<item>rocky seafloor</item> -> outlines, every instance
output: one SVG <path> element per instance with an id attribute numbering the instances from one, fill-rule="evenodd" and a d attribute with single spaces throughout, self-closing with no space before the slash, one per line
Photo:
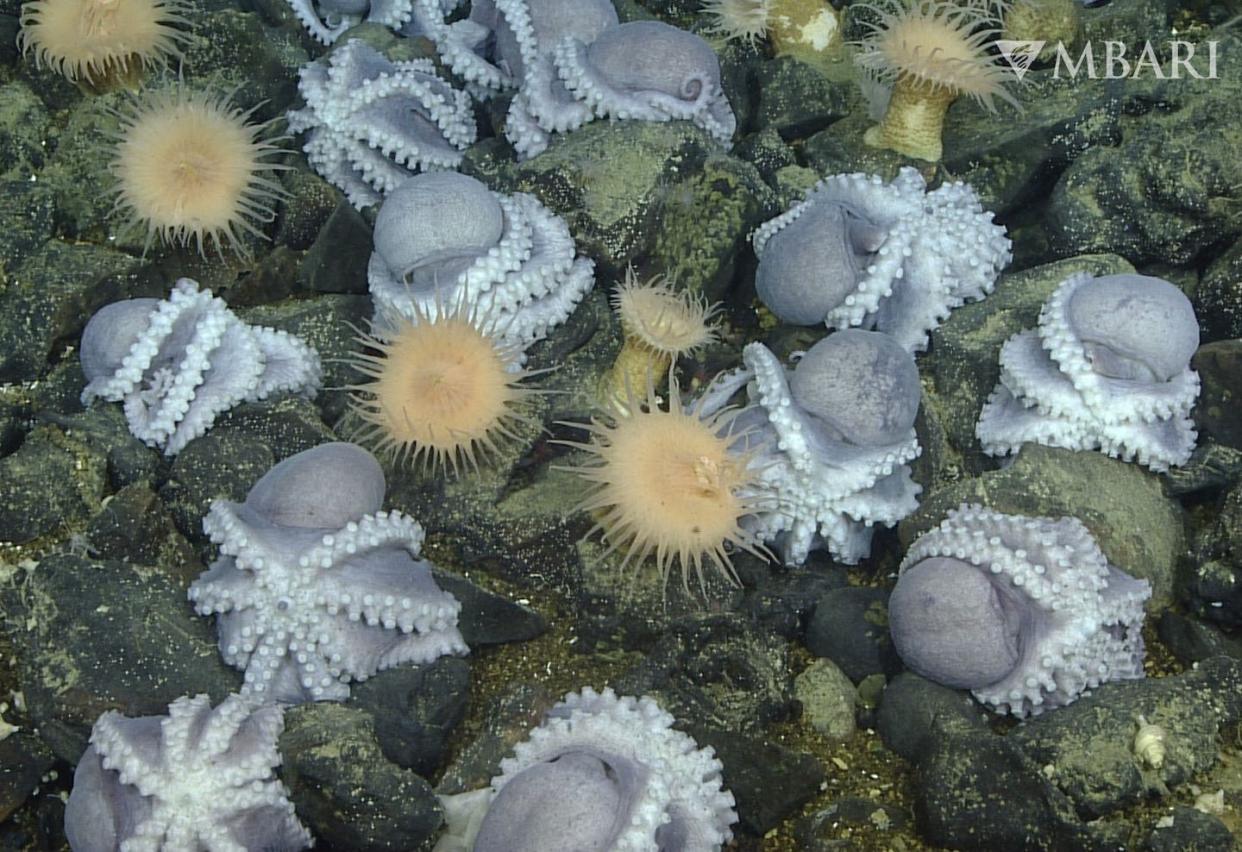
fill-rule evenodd
<path id="1" fill-rule="evenodd" d="M 1224 28 L 1231 4 L 1116 0 L 1082 10 L 1088 40 L 1218 40 L 1216 79 L 1059 79 L 1036 67 L 1013 93 L 1024 109 L 993 114 L 963 98 L 949 110 L 941 163 L 914 162 L 932 186 L 952 178 L 970 183 L 1012 238 L 1014 258 L 987 299 L 954 310 L 917 360 L 923 387 L 914 478 L 923 488 L 918 511 L 876 538 L 870 558 L 848 567 L 819 552 L 797 569 L 734 553 L 741 588 L 714 583 L 705 598 L 643 571 L 620 576 L 575 508 L 583 488 L 556 464 L 593 409 L 594 389 L 622 344 L 608 292 L 630 265 L 724 304 L 719 340 L 677 368 L 690 391 L 738 362 L 742 345 L 760 339 L 780 356 L 810 346 L 824 331 L 781 326 L 756 300 L 750 234 L 824 175 L 865 170 L 890 180 L 907 159 L 863 144 L 867 110 L 855 81 L 751 45 L 712 38 L 739 129 L 727 151 L 692 123 L 592 122 L 521 163 L 491 128 L 504 114 L 495 102 L 477 107 L 481 132 L 460 168 L 502 192 L 529 192 L 567 220 L 580 253 L 596 261 L 596 286 L 565 324 L 529 350 L 528 369 L 554 368 L 538 384 L 560 392 L 537 400 L 543 432 L 530 429 L 478 473 L 446 478 L 387 463 L 387 506 L 419 519 L 439 583 L 463 602 L 461 628 L 471 655 L 393 669 L 354 687 L 349 701 L 302 704 L 286 711 L 280 776 L 321 850 L 430 849 L 443 821 L 437 796 L 485 786 L 509 751 L 565 692 L 589 686 L 654 697 L 699 744 L 714 747 L 739 814 L 729 849 L 1231 849 L 1242 832 L 1242 165 L 1242 40 Z M 152 247 L 111 213 L 109 162 L 119 94 L 88 97 L 62 78 L 23 59 L 15 46 L 20 2 L 0 0 L 0 569 L 0 849 L 63 849 L 65 797 L 94 720 L 104 711 L 158 715 L 178 696 L 207 693 L 216 704 L 239 687 L 241 675 L 221 661 L 210 621 L 194 615 L 185 591 L 215 555 L 201 522 L 213 499 L 239 500 L 274 462 L 352 433 L 344 387 L 357 380 L 346 359 L 371 312 L 366 276 L 372 224 L 292 151 L 279 181 L 288 193 L 251 261 Z M 1073 704 L 1022 723 L 990 714 L 968 696 L 904 671 L 888 636 L 886 604 L 904 549 L 961 503 L 980 503 L 1006 513 L 1082 519 L 1111 561 L 1148 580 L 1146 679 L 1103 685 Z M 1009 336 L 1036 323 L 1042 303 L 1071 272 L 1138 272 L 1170 279 L 1192 299 L 1200 323 L 1198 444 L 1189 462 L 1163 475 L 1101 454 L 1027 445 L 1007 467 L 982 454 L 973 426 L 999 376 L 998 351 Z M 244 320 L 299 334 L 324 357 L 325 390 L 312 401 L 287 395 L 236 406 L 171 459 L 131 436 L 118 405 L 83 406 L 78 344 L 85 322 L 99 306 L 125 298 L 162 297 L 183 276 L 212 289 Z M 297 105 L 297 69 L 322 52 L 281 0 L 200 0 L 181 72 L 190 83 L 226 92 L 265 120 Z M 700 33 L 708 26 L 696 0 L 618 0 L 621 20 L 657 18 Z M 1134 751 L 1140 716 L 1164 728 L 1165 759 L 1155 768 Z M 434 55 L 428 44 L 400 44 L 383 28 L 363 25 L 366 39 L 399 55 Z"/>

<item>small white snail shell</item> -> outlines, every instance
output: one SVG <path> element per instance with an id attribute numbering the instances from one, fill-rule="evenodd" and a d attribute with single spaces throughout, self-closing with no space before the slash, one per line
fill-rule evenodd
<path id="1" fill-rule="evenodd" d="M 1141 714 L 1137 719 L 1139 727 L 1134 739 L 1132 748 L 1134 753 L 1144 764 L 1153 769 L 1158 769 L 1162 766 L 1166 751 L 1167 732 L 1163 727 L 1148 722 Z"/>

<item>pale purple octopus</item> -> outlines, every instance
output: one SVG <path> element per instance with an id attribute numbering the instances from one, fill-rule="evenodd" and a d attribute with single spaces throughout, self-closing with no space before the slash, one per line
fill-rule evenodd
<path id="1" fill-rule="evenodd" d="M 761 301 L 782 321 L 798 325 L 826 324 L 829 328 L 865 327 L 888 333 L 911 353 L 926 349 L 928 335 L 955 307 L 990 294 L 999 273 L 1012 257 L 1004 228 L 993 223 L 993 214 L 984 211 L 974 190 L 962 182 L 945 184 L 930 193 L 917 170 L 905 166 L 891 183 L 862 173 L 834 175 L 818 183 L 797 206 L 757 228 L 752 240 L 759 262 L 755 285 Z"/>
<path id="2" fill-rule="evenodd" d="M 114 711 L 105 712 L 94 725 L 89 744 L 75 771 L 73 788 L 65 807 L 65 833 L 74 852 L 138 852 L 142 850 L 266 850 L 270 852 L 293 852 L 312 846 L 312 837 L 298 820 L 285 788 L 272 771 L 282 762 L 276 744 L 284 725 L 281 707 L 270 704 L 256 708 L 235 694 L 213 709 L 207 695 L 179 698 L 168 707 L 168 716 L 129 718 Z"/>
<path id="3" fill-rule="evenodd" d="M 444 655 L 468 651 L 456 624 L 461 604 L 435 584 L 429 563 L 417 559 L 424 532 L 415 520 L 398 512 L 381 511 L 386 483 L 379 465 L 367 450 L 349 443 L 328 443 L 289 457 L 268 471 L 252 488 L 243 504 L 217 499 L 202 523 L 205 531 L 220 548 L 220 557 L 191 585 L 188 596 L 199 615 L 216 615 L 221 654 L 227 663 L 245 671 L 241 694 L 255 704 L 271 701 L 286 703 L 348 699 L 350 680 L 364 680 L 382 670 L 405 662 L 428 663 Z"/>
<path id="4" fill-rule="evenodd" d="M 754 502 L 766 508 L 743 520 L 743 527 L 758 538 L 777 544 L 787 565 L 803 564 L 812 549 L 826 548 L 838 560 L 852 564 L 869 555 L 874 524 L 893 525 L 913 511 L 922 488 L 913 482 L 908 464 L 922 452 L 913 426 L 921 400 L 921 387 L 913 356 L 885 334 L 851 329 L 830 334 L 801 356 L 791 372 L 761 343 L 751 343 L 743 350 L 744 367 L 720 376 L 709 386 L 702 401 L 706 413 L 720 409 L 735 391 L 748 384 L 749 405 L 731 422 L 731 432 L 744 436 L 737 450 L 753 452 L 751 467 L 755 472 Z"/>
<path id="5" fill-rule="evenodd" d="M 80 360 L 88 382 L 81 396 L 84 405 L 97 398 L 122 403 L 131 433 L 170 456 L 180 452 L 188 442 L 206 432 L 219 414 L 243 401 L 261 400 L 281 391 L 313 396 L 320 388 L 321 366 L 317 353 L 298 338 L 278 330 L 245 324 L 208 290 L 199 290 L 196 281 L 179 279 L 167 300 L 135 299 L 108 304 L 93 315 L 82 334 Z"/>
<path id="6" fill-rule="evenodd" d="M 912 545 L 901 564 L 899 578 L 889 600 L 889 626 L 895 648 L 907 666 L 924 677 L 947 686 L 966 689 L 996 712 L 1026 717 L 1069 704 L 1085 692 L 1109 681 L 1142 678 L 1144 602 L 1151 596 L 1150 584 L 1110 565 L 1087 528 L 1075 518 L 1056 519 L 1002 514 L 976 505 L 962 505 Z"/>
<path id="7" fill-rule="evenodd" d="M 615 10 L 604 0 L 492 0 L 474 4 L 469 19 L 453 24 L 428 25 L 446 62 L 467 81 L 485 89 L 517 88 L 504 131 L 521 158 L 533 157 L 547 148 L 552 133 L 573 130 L 597 118 L 653 121 L 688 120 L 703 128 L 717 143 L 727 146 L 736 128 L 736 119 L 722 89 L 719 60 L 706 41 L 696 35 L 657 21 L 618 23 Z M 421 16 L 432 19 L 431 8 Z"/>
<path id="8" fill-rule="evenodd" d="M 620 23 L 611 0 L 473 0 L 468 17 L 447 22 L 445 5 L 461 5 L 453 0 L 414 0 L 415 18 L 433 41 L 446 65 L 484 98 L 500 91 L 520 88 L 529 73 L 537 66 L 548 69 L 543 75 L 547 86 L 557 79 L 550 65 L 551 50 L 564 38 L 571 37 L 586 43 L 593 41 L 604 29 Z"/>
<path id="9" fill-rule="evenodd" d="M 417 32 L 417 26 L 413 26 L 414 0 L 287 0 L 296 17 L 314 38 L 324 44 L 332 44 L 348 29 L 362 22 L 379 24 L 394 30 L 401 30 L 407 35 Z M 445 15 L 456 6 L 456 0 L 430 0 L 431 5 L 440 8 Z"/>
<path id="10" fill-rule="evenodd" d="M 376 332 L 382 336 L 398 317 L 414 323 L 445 311 L 466 311 L 499 339 L 523 349 L 564 321 L 594 284 L 594 262 L 577 254 L 567 224 L 529 194 L 496 194 L 475 178 L 455 173 L 427 173 L 410 179 L 383 201 L 374 228 L 374 250 L 368 266 L 368 278 L 374 303 Z"/>
<path id="11" fill-rule="evenodd" d="M 494 778 L 490 789 L 444 798 L 449 831 L 436 847 L 436 852 L 581 852 L 585 850 L 650 850 L 658 852 L 715 852 L 731 839 L 736 815 L 733 796 L 722 787 L 721 766 L 710 747 L 700 749 L 689 736 L 672 728 L 675 720 L 650 698 L 618 697 L 610 688 L 599 693 L 589 688 L 568 695 L 549 711 L 543 723 L 501 763 L 501 774 Z"/>
<path id="12" fill-rule="evenodd" d="M 1000 455 L 1016 452 L 1025 441 L 1077 450 L 1099 450 L 1111 456 L 1138 462 L 1160 472 L 1188 461 L 1197 436 L 1189 414 L 1199 392 L 1199 378 L 1189 365 L 1199 343 L 1199 328 L 1190 300 L 1174 285 L 1160 278 L 1123 273 L 1096 278 L 1081 272 L 1062 282 L 1041 310 L 1038 328 L 1013 335 L 1001 348 L 1001 380 L 982 411 L 975 430 L 986 453 Z"/>
<path id="13" fill-rule="evenodd" d="M 307 134 L 304 148 L 311 166 L 325 179 L 342 189 L 355 207 L 362 208 L 380 202 L 384 196 L 418 171 L 457 168 L 466 148 L 475 141 L 477 133 L 470 96 L 439 77 L 431 60 L 391 61 L 365 43 L 354 38 L 317 61 L 306 64 L 299 72 L 299 90 L 307 107 L 287 112 L 291 132 Z"/>

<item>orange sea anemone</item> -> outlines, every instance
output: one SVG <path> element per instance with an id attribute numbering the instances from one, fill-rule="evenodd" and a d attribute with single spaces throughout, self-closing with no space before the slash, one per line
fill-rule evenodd
<path id="1" fill-rule="evenodd" d="M 649 382 L 645 401 L 633 399 L 606 422 L 596 420 L 584 427 L 592 435 L 589 443 L 566 442 L 593 455 L 588 464 L 568 469 L 596 485 L 576 510 L 593 512 L 597 521 L 587 536 L 601 531 L 608 553 L 623 550 L 622 570 L 653 555 L 663 583 L 675 561 L 681 568 L 683 586 L 688 592 L 690 571 L 696 574 L 701 589 L 705 589 L 703 570 L 705 561 L 736 585 L 737 581 L 729 554 L 730 545 L 764 556 L 762 548 L 741 525 L 741 519 L 757 510 L 747 488 L 755 482 L 749 454 L 734 451 L 738 438 L 728 434 L 733 411 L 727 410 L 705 418 L 696 410 L 684 412 L 679 401 L 677 382 L 671 382 L 669 405 L 662 409 Z"/>
<path id="2" fill-rule="evenodd" d="M 496 341 L 486 330 L 487 324 L 460 308 L 439 311 L 434 319 L 419 311 L 416 321 L 389 319 L 383 334 L 362 334 L 358 340 L 367 350 L 352 357 L 354 366 L 373 381 L 353 387 L 352 408 L 365 424 L 358 438 L 398 461 L 421 462 L 433 471 L 450 467 L 458 473 L 463 462 L 476 469 L 481 453 L 497 454 L 503 441 L 519 439 L 515 429 L 522 424 L 540 425 L 527 404 L 540 391 L 521 384 L 531 373 L 519 368 L 521 348 Z"/>
<path id="3" fill-rule="evenodd" d="M 243 231 L 265 239 L 256 224 L 273 220 L 272 203 L 286 195 L 270 173 L 287 167 L 268 159 L 285 151 L 268 138 L 269 124 L 247 124 L 251 112 L 233 106 L 227 96 L 173 87 L 150 94 L 121 110 L 117 149 L 110 168 L 117 179 L 117 208 L 126 211 L 133 222 L 146 228 L 148 247 L 158 234 L 164 243 L 186 245 L 193 241 L 203 255 L 205 242 L 213 242 L 220 253 L 225 242 L 239 255 L 249 254 L 239 237 Z"/>
<path id="4" fill-rule="evenodd" d="M 143 69 L 162 64 L 180 55 L 179 45 L 186 37 L 181 27 L 187 25 L 188 4 L 182 0 L 34 0 L 23 5 L 18 44 L 24 53 L 33 51 L 37 65 L 45 64 L 91 91 L 102 91 L 123 84 L 132 84 Z"/>
<path id="5" fill-rule="evenodd" d="M 880 21 L 868 24 L 873 32 L 859 44 L 860 51 L 855 60 L 863 69 L 893 86 L 889 106 L 881 123 L 867 131 L 865 139 L 870 144 L 924 160 L 938 161 L 942 154 L 941 134 L 946 109 L 960 95 L 968 95 L 992 110 L 996 96 L 1017 105 L 1004 86 L 1013 76 L 1011 70 L 988 52 L 987 45 L 998 32 L 999 23 L 983 5 L 939 0 L 878 0 L 880 2 L 855 4 L 878 13 Z"/>
<path id="6" fill-rule="evenodd" d="M 674 360 L 712 342 L 716 332 L 709 324 L 719 308 L 686 292 L 673 289 L 659 276 L 642 283 L 631 267 L 613 295 L 612 301 L 621 321 L 624 338 L 623 347 L 616 360 L 603 379 L 599 397 L 605 406 L 623 405 L 632 393 L 640 393 L 650 381 L 659 381 L 666 374 Z"/>

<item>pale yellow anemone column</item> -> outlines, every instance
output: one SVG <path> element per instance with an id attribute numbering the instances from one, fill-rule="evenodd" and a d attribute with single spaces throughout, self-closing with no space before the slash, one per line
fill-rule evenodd
<path id="1" fill-rule="evenodd" d="M 602 379 L 599 390 L 599 400 L 603 405 L 626 410 L 631 398 L 645 399 L 649 388 L 658 389 L 675 359 L 711 342 L 716 335 L 709 323 L 716 309 L 688 293 L 675 291 L 658 277 L 641 284 L 631 268 L 613 296 L 613 305 L 621 320 L 624 342 L 617 359 Z"/>
<path id="2" fill-rule="evenodd" d="M 950 104 L 960 95 L 970 96 L 991 110 L 996 96 L 1017 105 L 1004 86 L 1013 77 L 1012 70 L 987 50 L 1000 24 L 978 5 L 926 0 L 888 0 L 869 7 L 879 14 L 879 20 L 870 24 L 871 34 L 858 44 L 857 64 L 881 81 L 892 86 L 892 96 L 882 122 L 865 133 L 865 142 L 915 158 L 937 162 L 944 152 L 941 139 L 945 114 Z"/>

